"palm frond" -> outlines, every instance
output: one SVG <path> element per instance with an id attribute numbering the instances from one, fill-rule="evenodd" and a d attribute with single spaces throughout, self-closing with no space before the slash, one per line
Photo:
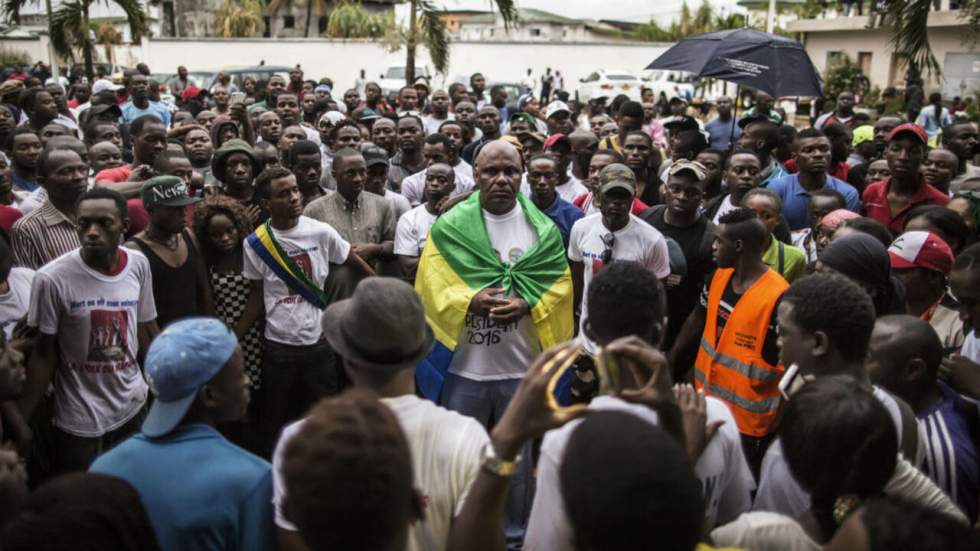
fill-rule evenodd
<path id="1" fill-rule="evenodd" d="M 120 7 L 125 13 L 130 29 L 132 40 L 135 44 L 140 41 L 141 37 L 149 31 L 148 17 L 143 8 L 142 3 L 138 0 L 112 0 L 110 1 Z M 101 0 L 105 5 L 109 5 L 110 0 Z"/>
<path id="2" fill-rule="evenodd" d="M 63 3 L 53 11 L 50 23 L 50 40 L 53 48 L 58 55 L 64 58 L 75 60 L 76 51 L 82 48 L 86 38 L 86 33 L 91 32 L 84 24 L 84 16 L 85 6 L 79 1 L 69 1 Z"/>
<path id="3" fill-rule="evenodd" d="M 436 9 L 430 0 L 419 0 L 418 4 L 420 23 L 424 42 L 429 52 L 431 60 L 436 71 L 443 74 L 448 71 L 449 55 L 449 39 L 444 21 L 439 17 L 440 11 Z"/>
<path id="4" fill-rule="evenodd" d="M 888 0 L 886 13 L 884 19 L 884 25 L 890 27 L 891 31 L 890 41 L 896 53 L 907 57 L 910 63 L 915 67 L 926 70 L 930 74 L 939 75 L 941 71 L 940 65 L 934 55 L 929 42 L 927 30 L 927 23 L 933 0 Z"/>
<path id="5" fill-rule="evenodd" d="M 3 20 L 18 24 L 20 23 L 20 9 L 27 5 L 28 3 L 39 4 L 40 0 L 0 0 L 0 16 Z"/>
<path id="6" fill-rule="evenodd" d="M 495 4 L 500 13 L 504 23 L 505 29 L 509 30 L 514 25 L 518 22 L 519 15 L 515 0 L 488 0 L 492 6 Z"/>

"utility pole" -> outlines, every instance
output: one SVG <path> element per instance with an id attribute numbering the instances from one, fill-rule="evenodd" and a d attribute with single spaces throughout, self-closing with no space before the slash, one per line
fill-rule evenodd
<path id="1" fill-rule="evenodd" d="M 47 47 L 49 58 L 49 64 L 51 69 L 52 76 L 57 82 L 59 78 L 59 69 L 56 54 L 52 45 L 51 38 L 53 33 L 52 28 L 52 17 L 53 13 L 51 0 L 45 0 L 47 14 L 47 18 L 49 23 L 49 35 Z"/>

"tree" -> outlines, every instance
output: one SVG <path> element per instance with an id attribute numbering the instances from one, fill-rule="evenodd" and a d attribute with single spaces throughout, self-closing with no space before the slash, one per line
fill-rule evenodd
<path id="1" fill-rule="evenodd" d="M 103 22 L 95 26 L 94 30 L 96 41 L 99 45 L 103 46 L 105 54 L 105 60 L 110 63 L 113 63 L 112 47 L 122 43 L 122 36 L 110 22 Z"/>
<path id="2" fill-rule="evenodd" d="M 410 85 L 415 79 L 415 57 L 418 44 L 423 43 L 429 51 L 431 60 L 436 71 L 443 73 L 448 72 L 449 56 L 449 39 L 446 29 L 445 22 L 440 19 L 440 13 L 430 0 L 410 0 L 410 12 L 408 29 L 402 33 L 406 48 L 406 83 Z M 518 14 L 515 0 L 487 0 L 498 9 L 505 25 L 505 29 L 509 29 L 517 20 Z"/>
<path id="3" fill-rule="evenodd" d="M 224 0 L 223 4 L 215 13 L 216 32 L 218 36 L 229 38 L 238 37 L 251 37 L 257 35 L 262 29 L 264 25 L 263 18 L 264 5 L 262 0 Z"/>
<path id="4" fill-rule="evenodd" d="M 107 5 L 111 3 L 117 5 L 125 13 L 133 41 L 137 42 L 148 30 L 148 18 L 139 0 L 69 0 L 62 3 L 52 14 L 49 21 L 49 36 L 55 52 L 61 57 L 74 60 L 77 52 L 81 52 L 84 60 L 86 75 L 91 82 L 94 78 L 93 61 L 93 28 L 89 15 L 90 6 L 98 1 Z M 19 10 L 32 0 L 3 0 L 2 12 L 5 18 L 19 23 Z"/>
<path id="5" fill-rule="evenodd" d="M 664 28 L 654 19 L 640 25 L 626 36 L 634 40 L 660 42 L 676 42 L 688 36 L 720 30 L 742 28 L 743 20 L 742 16 L 735 14 L 723 15 L 715 11 L 708 0 L 703 0 L 693 16 L 686 0 L 682 5 L 679 20 L 671 23 L 668 28 Z"/>
<path id="6" fill-rule="evenodd" d="M 394 25 L 393 11 L 375 15 L 365 10 L 360 2 L 345 1 L 332 10 L 329 17 L 326 30 L 322 35 L 331 38 L 382 38 L 386 36 L 386 31 Z"/>

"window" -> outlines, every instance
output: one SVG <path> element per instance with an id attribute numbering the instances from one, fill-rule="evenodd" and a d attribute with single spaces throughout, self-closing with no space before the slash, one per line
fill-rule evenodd
<path id="1" fill-rule="evenodd" d="M 533 28 L 531 29 L 530 30 L 530 35 L 533 37 L 540 37 L 542 33 L 541 34 L 541 29 L 537 28 Z"/>
<path id="2" fill-rule="evenodd" d="M 328 17 L 320 16 L 318 22 L 318 34 L 322 34 L 327 30 L 328 22 Z"/>
<path id="3" fill-rule="evenodd" d="M 295 16 L 283 16 L 283 28 L 290 29 L 295 27 Z"/>
<path id="4" fill-rule="evenodd" d="M 858 66 L 863 74 L 866 76 L 870 75 L 872 63 L 872 52 L 858 52 Z"/>
<path id="5" fill-rule="evenodd" d="M 263 37 L 267 38 L 271 37 L 271 18 L 266 15 L 263 19 L 264 24 Z"/>
<path id="6" fill-rule="evenodd" d="M 847 57 L 846 53 L 841 51 L 827 51 L 826 57 L 827 67 L 835 66 L 843 62 Z"/>

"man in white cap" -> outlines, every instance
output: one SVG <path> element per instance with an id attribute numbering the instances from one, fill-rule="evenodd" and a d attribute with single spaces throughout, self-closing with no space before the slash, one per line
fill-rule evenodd
<path id="1" fill-rule="evenodd" d="M 146 374 L 156 398 L 142 426 L 142 431 L 96 460 L 90 470 L 127 480 L 139 492 L 162 549 L 201 550 L 209 549 L 260 550 L 273 548 L 271 468 L 267 462 L 228 442 L 215 428 L 218 423 L 242 419 L 249 403 L 248 378 L 244 371 L 244 355 L 234 334 L 220 319 L 202 317 L 185 319 L 172 324 L 153 341 L 146 356 Z"/>
<path id="2" fill-rule="evenodd" d="M 571 111 L 566 103 L 559 101 L 553 101 L 546 107 L 545 116 L 549 135 L 559 134 L 570 135 L 574 130 L 574 125 L 570 117 Z"/>

